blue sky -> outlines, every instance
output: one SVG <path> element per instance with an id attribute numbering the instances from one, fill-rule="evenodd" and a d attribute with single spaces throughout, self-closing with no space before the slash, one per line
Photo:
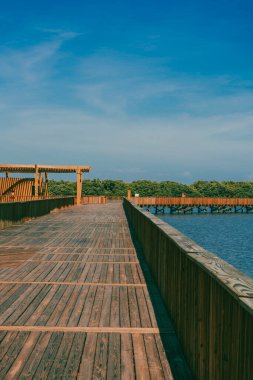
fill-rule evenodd
<path id="1" fill-rule="evenodd" d="M 91 165 L 94 169 L 88 178 L 95 178 L 172 180 L 190 183 L 198 179 L 209 180 L 253 180 L 253 165 L 253 5 L 247 1 L 138 1 L 46 1 L 17 1 L 1 2 L 0 15 L 0 132 L 1 140 L 0 163 L 80 164 Z"/>

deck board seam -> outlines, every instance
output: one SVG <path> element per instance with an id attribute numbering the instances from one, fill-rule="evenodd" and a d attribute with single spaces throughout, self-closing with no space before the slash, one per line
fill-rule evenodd
<path id="1" fill-rule="evenodd" d="M 0 280 L 0 285 L 9 284 L 35 284 L 48 285 L 46 284 L 53 285 L 71 285 L 75 286 L 78 285 L 97 286 L 116 286 L 122 287 L 120 286 L 135 287 L 146 287 L 148 286 L 144 283 L 108 283 L 88 282 L 66 282 L 60 281 L 62 282 L 52 281 L 14 281 L 16 280 L 10 281 L 4 281 Z"/>
<path id="2" fill-rule="evenodd" d="M 37 325 L 33 326 L 25 325 L 0 325 L 0 331 L 17 332 L 25 331 L 29 332 L 33 332 L 37 331 L 42 332 L 69 332 L 76 333 L 80 332 L 87 333 L 115 333 L 136 334 L 136 333 L 143 334 L 174 334 L 174 331 L 170 328 L 158 328 L 150 327 L 152 328 L 140 327 L 105 327 L 100 326 L 96 327 L 92 326 L 55 326 Z"/>
<path id="3" fill-rule="evenodd" d="M 33 260 L 29 259 L 29 260 L 22 261 L 24 260 L 14 260 L 17 262 L 32 262 L 36 263 L 38 262 L 42 264 L 45 263 L 86 263 L 106 264 L 125 264 L 123 265 L 129 264 L 134 265 L 139 264 L 139 261 L 98 261 L 92 260 L 94 261 L 88 260 L 47 260 Z"/>

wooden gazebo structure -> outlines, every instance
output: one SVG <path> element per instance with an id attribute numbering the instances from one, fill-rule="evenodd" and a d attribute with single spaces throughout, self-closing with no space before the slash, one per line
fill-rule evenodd
<path id="1" fill-rule="evenodd" d="M 5 172 L 8 179 L 10 173 L 34 173 L 34 197 L 38 196 L 39 190 L 39 185 L 43 178 L 43 172 L 45 176 L 45 193 L 48 194 L 48 173 L 76 173 L 76 190 L 77 204 L 80 204 L 82 189 L 82 176 L 84 172 L 89 172 L 91 168 L 90 166 L 63 166 L 41 165 L 38 164 L 30 165 L 3 164 L 0 164 L 0 173 Z"/>

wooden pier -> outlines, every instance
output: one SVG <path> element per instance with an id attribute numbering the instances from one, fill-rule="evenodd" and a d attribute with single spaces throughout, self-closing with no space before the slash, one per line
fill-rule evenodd
<path id="1" fill-rule="evenodd" d="M 168 213 L 172 214 L 215 213 L 246 213 L 253 212 L 253 198 L 220 198 L 206 197 L 202 198 L 184 197 L 129 197 L 127 198 L 137 205 L 141 207 L 145 207 L 149 210 L 151 207 L 154 208 L 154 214 L 161 214 Z"/>
<path id="2" fill-rule="evenodd" d="M 7 379 L 153 379 L 191 379 L 190 374 L 182 356 L 173 327 L 146 265 L 137 251 L 130 234 L 129 227 L 121 203 L 111 203 L 103 205 L 94 205 L 76 206 L 38 218 L 26 223 L 0 230 L 0 379 Z"/>

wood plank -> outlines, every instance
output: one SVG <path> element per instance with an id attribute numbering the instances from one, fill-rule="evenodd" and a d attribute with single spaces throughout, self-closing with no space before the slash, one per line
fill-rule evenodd
<path id="1" fill-rule="evenodd" d="M 68 326 L 77 326 L 79 323 L 80 318 L 83 311 L 86 300 L 87 294 L 88 296 L 89 286 L 80 286 L 80 294 L 78 298 L 74 308 L 73 309 L 70 317 L 68 322 Z"/>
<path id="2" fill-rule="evenodd" d="M 96 379 L 106 379 L 107 369 L 107 365 L 108 345 L 108 334 L 106 333 L 99 333 L 97 339 L 97 344 L 95 357 L 93 371 L 93 378 Z"/>
<path id="3" fill-rule="evenodd" d="M 89 321 L 93 306 L 97 290 L 97 287 L 90 286 L 85 302 L 84 306 L 84 310 L 79 320 L 79 326 L 87 326 Z"/>
<path id="4" fill-rule="evenodd" d="M 104 287 L 99 287 L 96 292 L 96 293 L 92 309 L 90 318 L 88 324 L 89 326 L 94 327 L 99 326 L 99 324 L 101 316 L 103 300 L 105 289 Z"/>
<path id="5" fill-rule="evenodd" d="M 142 288 L 136 288 L 135 290 L 136 294 L 136 298 L 138 303 L 138 307 L 140 311 L 140 315 L 141 325 L 143 327 L 151 327 L 152 324 L 150 319 L 149 310 L 147 306 L 145 297 Z"/>
<path id="6" fill-rule="evenodd" d="M 49 285 L 50 287 L 50 289 L 48 293 L 47 292 L 47 297 L 43 299 L 43 300 L 33 313 L 26 321 L 24 324 L 28 326 L 34 325 L 40 316 L 43 315 L 45 310 L 50 303 L 56 293 L 57 287 L 56 285 Z"/>
<path id="7" fill-rule="evenodd" d="M 86 338 L 86 334 L 82 333 L 76 333 L 74 337 L 73 343 L 66 363 L 65 370 L 63 374 L 63 379 L 64 377 L 69 380 L 76 379 L 78 374 L 78 370 L 84 347 Z M 64 334 L 67 335 L 69 334 Z"/>
<path id="8" fill-rule="evenodd" d="M 31 356 L 40 336 L 40 332 L 35 332 L 30 334 L 22 348 L 19 354 L 9 370 L 6 379 L 11 380 L 19 377 L 20 374 L 24 365 L 29 357 Z"/>
<path id="9" fill-rule="evenodd" d="M 110 326 L 119 326 L 120 320 L 120 307 L 119 292 L 119 288 L 113 287 L 112 292 L 111 306 L 110 321 Z"/>
<path id="10" fill-rule="evenodd" d="M 25 379 L 34 378 L 34 374 L 39 364 L 41 359 L 50 339 L 51 335 L 52 334 L 47 332 L 45 333 L 39 333 L 39 338 L 37 342 L 37 344 L 35 344 L 29 357 L 26 357 L 26 361 L 25 359 L 24 362 L 22 370 L 19 377 Z M 31 335 L 33 334 L 35 333 L 31 333 Z"/>
<path id="11" fill-rule="evenodd" d="M 108 260 L 106 261 L 98 261 L 94 256 L 93 260 L 85 260 L 85 263 L 94 263 L 95 260 L 97 264 L 108 264 L 109 261 L 112 264 L 130 264 L 135 265 L 133 264 L 138 264 L 138 261 L 132 261 L 128 262 L 120 261 L 112 261 L 112 258 L 108 258 Z M 83 263 L 83 260 L 74 260 L 76 261 L 70 260 L 54 260 L 53 258 L 50 260 L 43 260 L 43 263 L 53 263 L 51 262 L 58 263 L 69 263 L 73 264 L 73 262 L 78 263 Z M 35 263 L 40 262 L 42 261 L 37 259 L 35 260 L 26 260 Z M 105 256 L 103 255 L 102 255 L 103 257 Z M 126 255 L 124 256 L 129 256 L 127 255 Z"/>
<path id="12" fill-rule="evenodd" d="M 0 314 L 2 314 L 15 300 L 19 298 L 19 296 L 23 294 L 28 288 L 29 284 L 24 284 L 22 285 L 18 284 L 14 284 L 10 285 L 8 283 L 5 287 L 6 292 L 2 292 L 1 290 L 1 297 Z"/>
<path id="13" fill-rule="evenodd" d="M 134 355 L 135 369 L 136 377 L 140 379 L 150 379 L 149 365 L 147 359 L 146 351 L 144 342 L 142 334 L 133 334 L 132 337 L 134 351 Z"/>
<path id="14" fill-rule="evenodd" d="M 19 354 L 21 350 L 29 336 L 30 332 L 21 332 L 17 334 L 16 334 L 14 342 L 14 344 L 9 345 L 7 350 L 5 354 L 2 358 L 0 364 L 0 377 L 1 379 L 5 379 L 12 365 L 16 358 Z"/>
<path id="15" fill-rule="evenodd" d="M 134 362 L 134 358 L 132 342 L 132 338 L 130 334 L 122 334 L 121 337 L 121 379 L 124 380 L 132 380 L 136 378 L 135 373 Z"/>
<path id="16" fill-rule="evenodd" d="M 154 335 L 150 334 L 144 334 L 143 337 L 145 344 L 146 351 L 149 368 L 150 376 L 152 379 L 156 379 L 163 378 L 164 376 L 163 368 L 161 362 L 160 357 L 158 352 Z"/>
<path id="17" fill-rule="evenodd" d="M 120 379 L 121 377 L 121 347 L 120 345 L 121 341 L 120 334 L 112 333 L 113 334 L 109 334 L 109 344 L 107 370 L 107 379 Z"/>
<path id="18" fill-rule="evenodd" d="M 47 321 L 47 325 L 50 326 L 54 326 L 58 325 L 58 321 L 61 316 L 63 315 L 65 308 L 68 308 L 69 300 L 75 288 L 73 287 L 65 287 L 65 291 L 64 292 L 61 296 L 58 303 L 57 302 L 57 307 L 53 310 L 50 316 Z"/>
<path id="19" fill-rule="evenodd" d="M 39 289 L 37 285 L 31 285 L 26 291 L 17 298 L 15 300 L 0 316 L 0 324 L 3 324 L 8 318 L 12 318 L 12 320 L 17 316 L 21 314 L 26 308 L 34 297 L 38 294 Z"/>
<path id="20" fill-rule="evenodd" d="M 47 332 L 74 332 L 79 333 L 77 332 L 98 333 L 117 333 L 124 334 L 129 333 L 134 334 L 138 333 L 145 334 L 160 334 L 158 333 L 164 334 L 171 333 L 170 329 L 162 328 L 164 329 L 154 328 L 137 327 L 133 327 L 105 326 L 107 327 L 101 326 L 79 326 L 81 325 L 75 326 L 60 326 L 54 325 L 56 326 L 44 325 L 20 325 L 22 326 L 16 325 L 11 326 L 9 325 L 0 325 L 0 331 L 21 332 L 21 331 L 30 332 L 36 331 Z"/>
<path id="21" fill-rule="evenodd" d="M 119 298 L 120 302 L 120 306 L 119 310 L 120 318 L 119 316 L 120 322 L 120 326 L 129 327 L 130 327 L 130 315 L 129 308 L 128 295 L 128 291 L 127 287 L 120 287 L 119 290 L 120 294 Z"/>
<path id="22" fill-rule="evenodd" d="M 51 287 L 50 285 L 45 285 L 39 290 L 38 294 L 32 301 L 23 313 L 17 318 L 19 319 L 14 318 L 14 314 L 12 314 L 11 318 L 9 318 L 4 322 L 7 324 L 13 324 L 15 320 L 15 324 L 20 325 L 24 325 L 30 317 L 37 309 L 41 304 L 45 298 L 46 298 Z"/>
<path id="23" fill-rule="evenodd" d="M 48 343 L 38 366 L 34 375 L 34 379 L 44 378 L 44 379 L 48 378 L 50 373 L 51 367 L 52 367 L 59 348 L 63 337 L 63 332 L 54 332 L 53 334 L 52 332 L 50 339 Z"/>
<path id="24" fill-rule="evenodd" d="M 2 329 L 3 334 L 1 337 L 1 342 L 0 359 L 0 363 L 1 363 L 9 348 L 9 347 L 13 345 L 18 334 L 15 330 L 15 332 L 9 332 L 7 333 L 8 330 Z"/>
<path id="25" fill-rule="evenodd" d="M 44 310 L 43 315 L 42 313 L 36 321 L 36 325 L 43 325 L 47 324 L 48 320 L 50 317 L 52 313 L 56 308 L 62 296 L 66 290 L 66 286 L 60 285 L 59 287 L 55 288 L 55 293 L 49 304 L 48 303 L 46 307 Z"/>
<path id="26" fill-rule="evenodd" d="M 95 358 L 95 351 L 97 344 L 97 342 L 98 334 L 94 333 L 90 334 L 87 334 L 87 336 L 83 353 L 79 368 L 78 376 L 77 377 L 78 380 L 83 380 L 85 376 L 86 380 L 92 380 L 93 378 L 93 370 Z"/>
<path id="27" fill-rule="evenodd" d="M 114 288 L 110 287 L 105 287 L 103 300 L 102 303 L 102 309 L 100 319 L 99 326 L 110 326 L 110 318 L 111 308 L 112 290 Z"/>
<path id="28" fill-rule="evenodd" d="M 140 317 L 138 305 L 135 290 L 135 288 L 131 287 L 129 288 L 128 289 L 129 305 L 130 319 L 130 323 L 131 327 L 139 327 L 141 326 L 141 322 Z"/>
<path id="29" fill-rule="evenodd" d="M 146 283 L 128 283 L 124 284 L 120 283 L 103 283 L 83 282 L 71 282 L 63 281 L 65 282 L 57 281 L 32 281 L 28 282 L 24 281 L 9 281 L 5 280 L 7 281 L 0 281 L 0 284 L 18 284 L 43 285 L 47 284 L 56 285 L 71 285 L 73 286 L 80 285 L 99 286 L 113 286 L 117 287 L 121 286 L 126 287 L 124 286 L 131 287 L 146 287 Z"/>
<path id="30" fill-rule="evenodd" d="M 6 358 L 4 373 L 10 378 L 43 378 L 88 379 L 101 378 L 116 379 L 153 378 L 170 379 L 166 370 L 166 355 L 155 339 L 162 333 L 172 331 L 164 325 L 162 331 L 157 327 L 152 304 L 121 204 L 70 209 L 60 213 L 48 215 L 12 229 L 6 236 L 0 236 L 0 256 L 8 266 L 8 254 L 19 263 L 19 255 L 26 259 L 17 269 L 0 271 L 0 296 L 2 301 L 0 319 L 0 343 L 2 356 Z M 14 341 L 19 343 L 16 348 L 12 347 Z"/>

